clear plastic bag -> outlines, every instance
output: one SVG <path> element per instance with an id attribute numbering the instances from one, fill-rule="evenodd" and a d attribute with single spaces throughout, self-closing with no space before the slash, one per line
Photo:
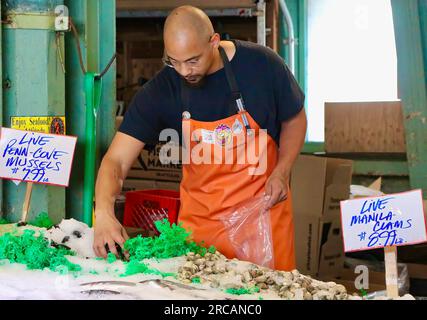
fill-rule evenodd
<path id="1" fill-rule="evenodd" d="M 273 269 L 274 267 L 274 255 L 270 215 L 270 211 L 265 211 L 265 206 L 268 198 L 264 196 L 254 198 L 234 207 L 226 213 L 221 215 L 221 220 L 225 226 L 229 239 L 235 251 L 236 256 L 239 260 L 252 262 L 259 265 Z"/>

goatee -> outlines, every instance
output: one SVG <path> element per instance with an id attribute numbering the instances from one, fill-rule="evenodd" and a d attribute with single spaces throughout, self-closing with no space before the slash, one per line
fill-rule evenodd
<path id="1" fill-rule="evenodd" d="M 190 88 L 199 88 L 203 86 L 206 82 L 205 77 L 204 77 L 199 80 L 200 81 L 194 82 L 190 82 L 183 78 L 183 81 L 186 86 Z"/>

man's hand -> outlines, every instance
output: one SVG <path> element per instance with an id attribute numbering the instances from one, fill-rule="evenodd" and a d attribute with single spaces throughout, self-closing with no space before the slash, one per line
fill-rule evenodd
<path id="1" fill-rule="evenodd" d="M 118 220 L 112 215 L 106 214 L 102 214 L 97 216 L 95 225 L 94 230 L 94 243 L 93 247 L 95 252 L 97 256 L 105 258 L 107 257 L 107 251 L 105 247 L 108 244 L 109 251 L 118 257 L 118 253 L 116 249 L 116 243 L 122 248 L 122 252 L 125 253 L 124 246 L 125 241 L 129 238 L 125 230 Z"/>
<path id="2" fill-rule="evenodd" d="M 95 188 L 96 207 L 95 214 L 96 218 L 93 248 L 97 256 L 107 258 L 107 250 L 118 256 L 116 246 L 116 242 L 122 249 L 122 253 L 126 254 L 123 249 L 124 242 L 128 239 L 128 235 L 115 216 L 114 211 L 114 206 L 115 200 L 120 193 L 124 181 L 131 166 L 144 147 L 144 143 L 124 133 L 118 132 L 113 139 L 112 143 L 103 159 L 99 170 Z M 107 244 L 108 248 L 104 248 Z"/>
<path id="3" fill-rule="evenodd" d="M 268 179 L 266 183 L 265 189 L 265 193 L 269 200 L 268 201 L 265 208 L 267 210 L 269 210 L 278 203 L 287 199 L 288 191 L 289 175 L 285 175 L 275 169 Z"/>
<path id="4" fill-rule="evenodd" d="M 288 196 L 289 180 L 292 167 L 304 143 L 306 131 L 307 123 L 304 107 L 298 114 L 282 123 L 280 137 L 278 162 L 272 173 L 268 179 L 265 186 L 265 194 L 270 198 L 266 206 L 266 210 L 271 209 L 276 204 L 287 199 Z"/>

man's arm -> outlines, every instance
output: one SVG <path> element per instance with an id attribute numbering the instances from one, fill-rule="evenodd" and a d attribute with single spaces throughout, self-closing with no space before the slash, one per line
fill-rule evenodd
<path id="1" fill-rule="evenodd" d="M 266 195 L 270 195 L 270 199 L 267 204 L 267 209 L 271 208 L 277 203 L 286 199 L 288 192 L 289 179 L 292 167 L 304 143 L 306 134 L 307 122 L 304 107 L 299 113 L 289 120 L 282 122 L 280 138 L 279 155 L 278 162 L 276 166 L 266 183 Z"/>
<path id="2" fill-rule="evenodd" d="M 96 220 L 95 227 L 95 235 L 93 247 L 97 256 L 107 257 L 106 244 L 108 245 L 110 251 L 117 256 L 117 251 L 115 247 L 115 242 L 123 248 L 124 243 L 128 237 L 124 229 L 115 216 L 114 207 L 116 198 L 120 193 L 125 179 L 130 168 L 141 151 L 144 146 L 144 143 L 128 135 L 118 132 L 115 136 L 108 150 L 101 163 L 97 178 L 95 189 L 95 216 Z"/>

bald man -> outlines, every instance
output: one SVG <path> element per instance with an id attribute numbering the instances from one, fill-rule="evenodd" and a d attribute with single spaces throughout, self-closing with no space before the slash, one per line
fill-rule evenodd
<path id="1" fill-rule="evenodd" d="M 163 129 L 174 129 L 181 138 L 183 147 L 190 151 L 190 160 L 183 164 L 183 177 L 180 187 L 181 206 L 178 221 L 191 231 L 195 241 L 214 246 L 229 258 L 235 257 L 282 270 L 291 270 L 295 268 L 294 235 L 289 179 L 292 166 L 303 144 L 306 131 L 306 118 L 304 110 L 304 95 L 293 76 L 280 56 L 268 48 L 245 41 L 221 41 L 208 17 L 203 11 L 191 6 L 183 6 L 173 10 L 166 20 L 164 28 L 164 59 L 165 67 L 136 94 L 112 143 L 101 164 L 96 185 L 96 218 L 94 248 L 97 255 L 106 257 L 108 250 L 117 255 L 115 243 L 122 247 L 128 235 L 116 218 L 114 212 L 114 203 L 130 167 L 145 146 L 156 144 Z M 256 222 L 261 213 L 257 212 L 245 226 L 243 238 L 233 239 L 229 229 L 230 215 L 238 208 L 246 204 L 254 204 L 270 213 L 271 227 L 268 231 L 271 236 L 263 239 L 257 237 Z M 242 161 L 240 152 L 232 152 L 231 162 L 218 162 L 218 154 L 243 147 L 249 149 L 255 146 L 261 146 L 266 157 L 266 169 L 255 174 L 253 168 L 262 161 L 257 157 L 257 163 Z M 191 150 L 201 150 L 205 151 L 202 162 L 193 161 Z"/>

